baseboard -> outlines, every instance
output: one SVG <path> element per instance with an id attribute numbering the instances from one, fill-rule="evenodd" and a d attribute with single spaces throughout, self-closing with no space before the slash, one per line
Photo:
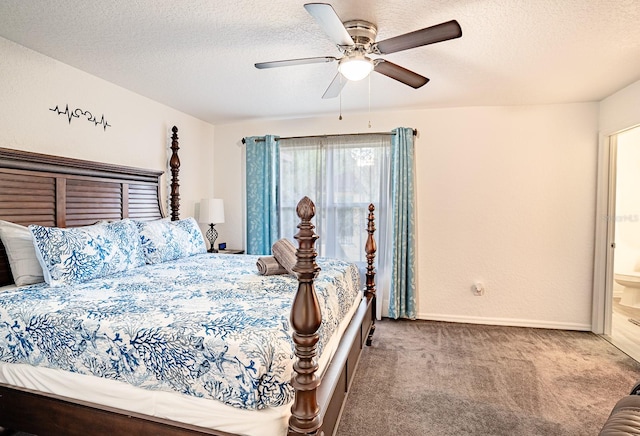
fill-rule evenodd
<path id="1" fill-rule="evenodd" d="M 443 321 L 448 322 L 478 324 L 538 328 L 584 331 L 592 331 L 591 324 L 586 324 L 548 321 L 521 319 L 480 317 L 453 315 L 426 313 L 418 313 L 417 318 L 422 320 Z"/>

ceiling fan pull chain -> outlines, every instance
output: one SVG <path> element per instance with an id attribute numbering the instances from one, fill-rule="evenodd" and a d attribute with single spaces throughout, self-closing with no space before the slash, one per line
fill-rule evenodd
<path id="1" fill-rule="evenodd" d="M 368 123 L 368 127 L 371 128 L 371 75 L 369 75 L 368 80 L 368 112 L 369 118 Z"/>
<path id="2" fill-rule="evenodd" d="M 340 89 L 339 98 L 339 120 L 342 120 L 342 93 Z M 341 74 L 339 78 L 340 82 L 341 84 L 342 82 L 342 76 Z"/>

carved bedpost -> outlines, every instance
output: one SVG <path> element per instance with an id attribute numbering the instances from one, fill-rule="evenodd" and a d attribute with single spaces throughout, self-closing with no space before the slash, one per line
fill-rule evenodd
<path id="1" fill-rule="evenodd" d="M 293 337 L 296 359 L 294 363 L 294 371 L 291 382 L 295 392 L 295 399 L 291 408 L 292 414 L 289 420 L 289 435 L 317 435 L 318 428 L 322 425 L 316 394 L 320 381 L 316 374 L 318 366 L 316 359 L 316 345 L 319 339 L 317 331 L 321 324 L 321 314 L 313 282 L 320 269 L 315 262 L 317 254 L 314 248 L 315 241 L 318 237 L 314 231 L 314 226 L 310 221 L 315 215 L 315 205 L 308 197 L 304 197 L 297 205 L 297 213 L 301 220 L 298 226 L 299 230 L 295 237 L 298 242 L 299 247 L 296 252 L 297 260 L 294 270 L 298 275 L 298 288 L 291 311 L 291 321 L 294 332 Z"/>
<path id="2" fill-rule="evenodd" d="M 171 190 L 170 197 L 171 219 L 173 221 L 179 220 L 179 209 L 180 205 L 179 198 L 180 197 L 179 190 L 179 181 L 178 176 L 180 164 L 180 160 L 178 156 L 179 145 L 177 131 L 178 133 L 178 128 L 173 125 L 172 131 L 173 133 L 171 139 L 172 139 L 171 146 L 172 154 L 169 163 L 171 171 Z"/>
<path id="3" fill-rule="evenodd" d="M 365 294 L 367 298 L 371 300 L 372 320 L 372 325 L 367 338 L 366 344 L 370 346 L 372 342 L 372 337 L 375 331 L 376 309 L 376 296 L 375 273 L 374 262 L 377 249 L 376 243 L 373 235 L 375 231 L 375 219 L 374 214 L 375 206 L 370 203 L 369 208 L 367 231 L 368 235 L 365 247 L 367 261 L 366 276 L 366 287 Z"/>

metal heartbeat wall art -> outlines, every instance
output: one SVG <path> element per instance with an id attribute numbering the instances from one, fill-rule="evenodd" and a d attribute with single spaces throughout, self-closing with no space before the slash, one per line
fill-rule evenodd
<path id="1" fill-rule="evenodd" d="M 107 127 L 112 127 L 107 121 L 103 114 L 99 120 L 89 111 L 85 111 L 79 108 L 70 111 L 67 103 L 64 111 L 60 110 L 58 105 L 54 108 L 49 108 L 50 111 L 54 111 L 59 115 L 66 115 L 68 119 L 69 124 L 71 124 L 72 119 L 76 118 L 85 117 L 89 122 L 93 122 L 95 126 L 102 125 L 105 132 Z"/>

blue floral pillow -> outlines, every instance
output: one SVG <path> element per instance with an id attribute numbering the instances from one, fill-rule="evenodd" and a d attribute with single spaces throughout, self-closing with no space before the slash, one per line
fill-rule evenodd
<path id="1" fill-rule="evenodd" d="M 36 254 L 43 270 L 45 281 L 52 286 L 84 282 L 144 265 L 144 258 L 136 225 L 133 221 L 126 219 L 121 221 L 76 228 L 67 228 L 45 227 L 37 225 L 30 225 L 29 229 L 33 235 Z"/>
<path id="2" fill-rule="evenodd" d="M 145 259 L 146 263 L 154 264 L 194 255 L 206 252 L 206 245 L 201 231 L 197 223 L 193 217 L 177 221 L 157 220 L 144 222 L 142 221 L 135 221 L 138 228 Z"/>

